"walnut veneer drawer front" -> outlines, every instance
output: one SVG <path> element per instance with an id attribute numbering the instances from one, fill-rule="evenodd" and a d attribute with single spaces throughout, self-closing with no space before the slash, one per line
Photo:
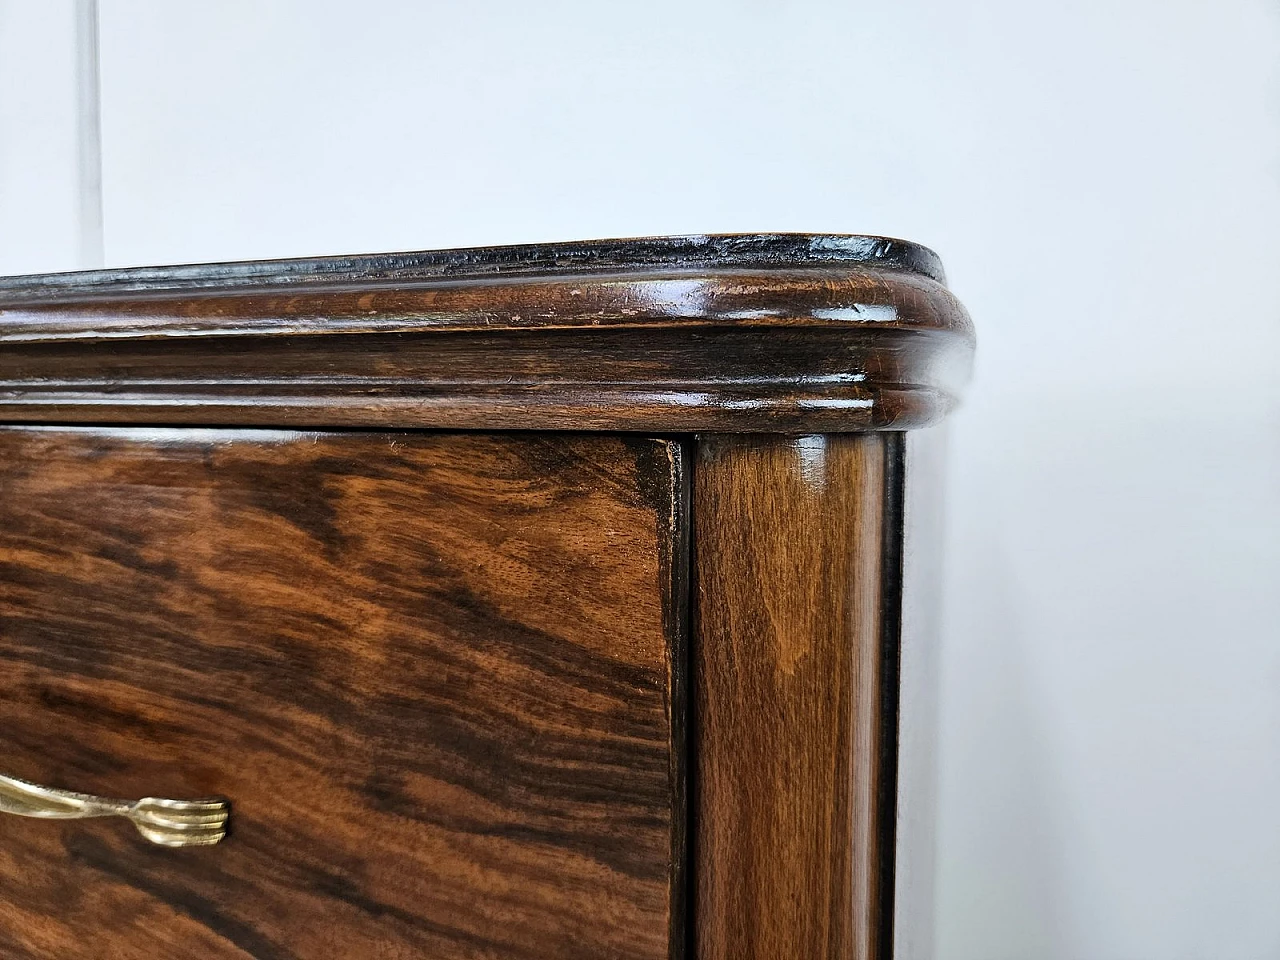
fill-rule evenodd
<path id="1" fill-rule="evenodd" d="M 679 445 L 666 441 L 618 438 L 54 428 L 0 430 L 0 773 L 105 796 L 182 798 L 223 794 L 233 804 L 232 838 L 216 846 L 167 851 L 148 842 L 125 821 L 0 819 L 0 953 L 7 957 L 665 957 L 671 942 L 679 817 L 671 665 L 681 659 L 676 580 L 681 562 Z"/>
<path id="2" fill-rule="evenodd" d="M 913 678 L 928 678 L 926 545 L 906 540 L 929 524 L 921 438 L 955 404 L 973 353 L 973 329 L 930 250 L 903 241 L 857 236 L 762 235 L 649 239 L 0 278 L 0 960 L 165 960 L 169 958 L 515 960 L 913 960 L 929 956 L 929 856 L 930 765 L 920 740 L 930 696 L 912 693 Z"/>

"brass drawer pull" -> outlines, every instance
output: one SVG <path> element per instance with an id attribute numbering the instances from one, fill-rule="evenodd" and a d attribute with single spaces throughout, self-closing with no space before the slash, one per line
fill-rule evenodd
<path id="1" fill-rule="evenodd" d="M 173 847 L 215 845 L 225 836 L 229 813 L 229 803 L 220 797 L 191 800 L 174 800 L 149 797 L 134 801 L 105 798 L 46 787 L 0 774 L 0 812 L 38 818 L 59 819 L 75 819 L 118 816 L 128 818 L 144 837 L 156 844 Z"/>

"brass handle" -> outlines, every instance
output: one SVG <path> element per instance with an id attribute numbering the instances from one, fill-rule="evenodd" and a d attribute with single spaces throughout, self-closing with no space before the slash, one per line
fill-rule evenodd
<path id="1" fill-rule="evenodd" d="M 12 777 L 0 775 L 0 812 L 46 819 L 76 819 L 117 816 L 129 819 L 145 839 L 157 844 L 172 847 L 215 845 L 225 836 L 229 814 L 229 803 L 220 797 L 191 800 L 174 800 L 149 797 L 134 801 L 107 798 L 50 788 Z"/>

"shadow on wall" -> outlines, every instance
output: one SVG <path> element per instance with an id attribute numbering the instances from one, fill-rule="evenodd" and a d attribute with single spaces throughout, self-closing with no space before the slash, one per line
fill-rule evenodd
<path id="1" fill-rule="evenodd" d="M 1199 390 L 1117 390 L 1080 399 L 1080 391 L 977 398 L 952 422 L 940 717 L 937 955 L 942 960 L 1170 957 L 1261 958 L 1280 955 L 1272 899 L 1280 881 L 1280 830 L 1258 830 L 1275 822 L 1274 798 L 1280 791 L 1280 651 L 1275 629 L 1280 617 L 1280 403 L 1263 388 L 1233 397 L 1230 417 L 1202 402 Z"/>

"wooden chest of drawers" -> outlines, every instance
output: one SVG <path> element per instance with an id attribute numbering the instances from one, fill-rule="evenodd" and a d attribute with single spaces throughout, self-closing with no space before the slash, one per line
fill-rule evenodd
<path id="1" fill-rule="evenodd" d="M 943 416 L 967 373 L 973 332 L 929 251 L 896 240 L 788 235 L 666 239 L 77 274 L 0 280 L 0 812 L 0 857 L 0 956 L 19 958 L 662 958 L 887 957 L 891 946 L 906 430 Z"/>

